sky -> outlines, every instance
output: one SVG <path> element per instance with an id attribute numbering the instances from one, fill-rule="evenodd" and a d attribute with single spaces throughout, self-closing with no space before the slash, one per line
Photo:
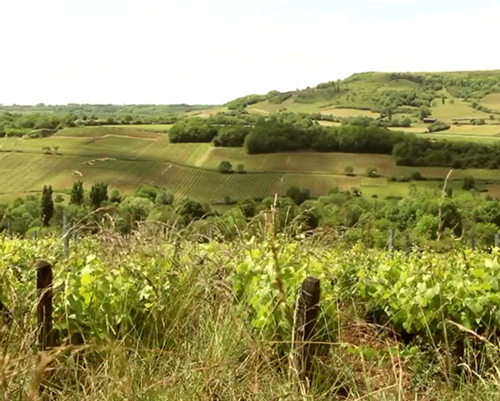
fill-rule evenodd
<path id="1" fill-rule="evenodd" d="M 0 104 L 64 104 L 68 103 L 161 104 L 183 103 L 196 104 L 221 104 L 240 96 L 274 90 L 286 91 L 344 78 L 356 72 L 375 71 L 439 71 L 500 69 L 500 0 L 0 0 Z"/>

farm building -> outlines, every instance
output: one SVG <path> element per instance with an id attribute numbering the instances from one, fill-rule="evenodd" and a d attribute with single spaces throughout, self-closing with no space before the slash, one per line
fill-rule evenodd
<path id="1" fill-rule="evenodd" d="M 432 117 L 425 117 L 427 118 L 423 118 L 422 121 L 424 123 L 433 123 L 437 122 L 437 119 Z"/>

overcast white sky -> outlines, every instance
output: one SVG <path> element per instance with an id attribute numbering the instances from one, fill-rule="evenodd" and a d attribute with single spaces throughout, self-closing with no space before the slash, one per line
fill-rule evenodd
<path id="1" fill-rule="evenodd" d="M 188 103 L 218 104 L 246 94 L 300 88 L 366 71 L 432 71 L 500 68 L 500 0 L 194 0 L 79 0 L 0 0 L 0 103 L 9 104 L 122 103 Z"/>

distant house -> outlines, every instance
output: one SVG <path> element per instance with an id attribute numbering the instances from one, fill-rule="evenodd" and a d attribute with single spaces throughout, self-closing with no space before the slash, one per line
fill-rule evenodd
<path id="1" fill-rule="evenodd" d="M 432 117 L 425 117 L 427 118 L 423 118 L 422 121 L 424 123 L 433 123 L 437 122 L 437 119 Z"/>

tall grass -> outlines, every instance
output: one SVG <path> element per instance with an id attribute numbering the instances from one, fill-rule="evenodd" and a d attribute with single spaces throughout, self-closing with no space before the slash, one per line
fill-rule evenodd
<path id="1" fill-rule="evenodd" d="M 243 260 L 245 251 L 250 248 L 248 236 L 241 232 L 241 238 L 212 253 L 206 253 L 195 242 L 177 238 L 178 233 L 168 230 L 142 230 L 125 239 L 107 232 L 101 234 L 98 243 L 109 267 L 123 263 L 122 255 L 131 253 L 169 262 L 168 276 L 172 284 L 168 290 L 158 290 L 156 307 L 144 316 L 129 308 L 137 325 L 125 325 L 114 334 L 100 338 L 83 336 L 85 341 L 78 343 L 62 337 L 60 347 L 39 353 L 36 347 L 36 328 L 33 320 L 36 294 L 21 293 L 7 305 L 15 317 L 11 324 L 0 322 L 0 397 L 4 400 L 36 400 L 40 399 L 79 400 L 325 400 L 339 399 L 360 400 L 497 400 L 500 395 L 500 357 L 498 345 L 474 332 L 469 333 L 470 339 L 466 346 L 469 357 L 456 366 L 451 366 L 448 359 L 452 351 L 443 343 L 405 345 L 389 328 L 372 322 L 346 287 L 337 300 L 337 329 L 329 342 L 321 342 L 314 363 L 315 375 L 309 388 L 304 391 L 290 372 L 287 350 L 278 343 L 291 341 L 291 336 L 278 341 L 267 333 L 252 326 L 247 306 L 252 300 L 237 298 L 228 279 L 235 260 Z M 299 251 L 305 255 L 320 252 L 334 241 L 323 233 L 301 242 Z M 263 232 L 253 241 L 269 241 L 276 255 L 274 268 L 279 278 L 281 242 L 276 241 L 272 225 L 262 226 Z M 467 329 L 444 321 L 445 327 L 462 332 Z M 64 272 L 65 266 L 56 265 L 56 277 Z M 176 244 L 171 252 L 166 252 L 165 243 Z M 40 395 L 40 386 L 45 387 L 44 396 Z M 288 294 L 283 294 L 282 302 L 287 302 Z M 323 286 L 336 284 L 322 282 Z"/>

